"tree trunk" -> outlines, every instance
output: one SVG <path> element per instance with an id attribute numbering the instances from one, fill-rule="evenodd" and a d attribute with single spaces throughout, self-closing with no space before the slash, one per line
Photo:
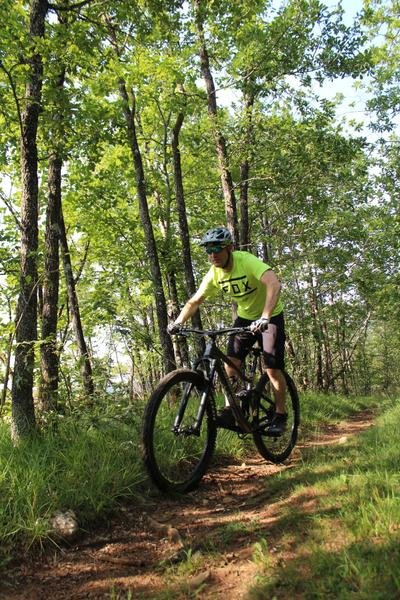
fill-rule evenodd
<path id="1" fill-rule="evenodd" d="M 57 345 L 58 299 L 59 289 L 59 249 L 60 227 L 61 191 L 61 181 L 62 159 L 54 154 L 49 159 L 49 187 L 48 202 L 46 214 L 45 256 L 42 313 L 41 376 L 39 394 L 39 399 L 42 410 L 57 410 L 58 398 L 59 364 L 59 355 Z"/>
<path id="2" fill-rule="evenodd" d="M 135 99 L 132 92 L 132 107 L 130 103 L 128 94 L 125 83 L 122 79 L 119 86 L 127 128 L 128 140 L 132 154 L 135 168 L 140 217 L 145 236 L 145 240 L 147 256 L 150 266 L 155 299 L 159 338 L 162 350 L 164 370 L 168 372 L 176 367 L 173 347 L 171 339 L 167 332 L 167 328 L 168 322 L 166 301 L 162 283 L 162 278 L 157 249 L 155 240 L 148 206 L 144 172 L 142 159 L 136 133 L 135 118 Z"/>
<path id="3" fill-rule="evenodd" d="M 309 344 L 309 337 L 305 330 L 304 321 L 303 308 L 297 305 L 297 311 L 295 306 L 292 314 L 293 328 L 295 328 L 294 339 L 297 339 L 297 345 L 296 360 L 294 364 L 295 370 L 295 379 L 305 389 L 309 388 L 312 384 L 311 376 L 312 372 L 312 353 Z M 289 292 L 289 296 L 292 293 L 294 297 L 302 298 L 302 287 L 300 284 L 296 265 L 292 270 L 293 275 L 292 280 L 286 284 L 292 287 L 292 292 Z M 293 257 L 294 249 L 292 246 L 291 251 Z"/>
<path id="4" fill-rule="evenodd" d="M 240 197 L 239 199 L 240 215 L 239 244 L 239 248 L 246 251 L 250 250 L 250 239 L 249 220 L 248 197 L 248 192 L 249 186 L 248 182 L 250 169 L 250 164 L 247 158 L 240 164 Z"/>
<path id="5" fill-rule="evenodd" d="M 60 240 L 64 270 L 66 280 L 70 309 L 74 331 L 81 359 L 81 369 L 83 380 L 84 389 L 88 397 L 94 396 L 94 386 L 91 363 L 89 353 L 83 332 L 78 300 L 76 292 L 75 280 L 73 274 L 69 249 L 67 240 L 62 208 L 60 214 Z"/>
<path id="6" fill-rule="evenodd" d="M 48 197 L 46 213 L 46 223 L 44 261 L 44 272 L 40 311 L 42 322 L 40 354 L 41 354 L 41 367 L 39 391 L 38 395 L 40 407 L 43 411 L 58 410 L 59 358 L 60 348 L 57 347 L 58 306 L 59 294 L 60 266 L 59 250 L 60 246 L 61 186 L 62 182 L 63 150 L 63 141 L 61 141 L 50 150 L 48 185 Z M 59 72 L 51 83 L 54 96 L 55 105 L 51 115 L 51 129 L 55 140 L 64 140 L 65 132 L 64 124 L 65 120 L 65 113 L 62 101 L 66 71 L 65 65 L 61 64 Z M 67 18 L 59 15 L 59 21 L 67 27 Z"/>
<path id="7" fill-rule="evenodd" d="M 198 41 L 199 45 L 199 54 L 201 66 L 201 72 L 206 86 L 208 103 L 208 112 L 212 122 L 215 140 L 222 187 L 225 201 L 225 210 L 227 221 L 227 225 L 233 235 L 234 239 L 238 242 L 238 231 L 237 212 L 233 181 L 229 168 L 229 162 L 225 139 L 218 123 L 218 112 L 215 86 L 210 66 L 208 53 L 205 42 L 202 12 L 203 12 L 202 0 L 194 0 L 195 17 Z"/>
<path id="8" fill-rule="evenodd" d="M 250 250 L 250 235 L 249 218 L 248 197 L 249 185 L 250 163 L 249 157 L 252 153 L 253 141 L 252 111 L 254 103 L 254 94 L 250 93 L 245 96 L 244 106 L 246 129 L 244 137 L 244 145 L 247 154 L 240 167 L 240 197 L 239 201 L 240 213 L 240 220 L 239 243 L 242 250 Z"/>
<path id="9" fill-rule="evenodd" d="M 329 323 L 327 323 L 326 319 L 321 319 L 321 329 L 323 336 L 324 344 L 323 342 L 324 360 L 324 390 L 326 391 L 331 390 L 329 391 L 336 392 L 335 383 L 332 379 L 333 373 L 333 361 L 329 334 L 330 332 L 330 328 Z"/>
<path id="10" fill-rule="evenodd" d="M 6 356 L 4 361 L 5 365 L 5 371 L 1 396 L 0 401 L 0 415 L 5 404 L 7 397 L 7 392 L 9 379 L 10 375 L 11 361 L 12 350 L 13 336 L 11 333 L 9 336 Z"/>
<path id="11" fill-rule="evenodd" d="M 152 339 L 153 341 L 155 330 L 153 305 L 151 306 L 147 315 L 144 316 L 143 323 L 143 328 L 145 332 L 145 348 L 147 357 L 146 366 L 146 391 L 149 391 L 153 389 L 159 380 L 162 374 L 159 368 L 159 362 L 153 348 Z"/>
<path id="12" fill-rule="evenodd" d="M 22 436 L 32 433 L 36 426 L 33 394 L 34 344 L 37 337 L 37 261 L 38 239 L 38 214 L 37 133 L 41 99 L 43 68 L 41 55 L 36 50 L 28 59 L 29 69 L 25 93 L 26 105 L 21 115 L 21 148 L 20 146 L 22 187 L 21 204 L 21 225 L 20 286 L 16 315 L 16 344 L 12 390 L 12 420 L 11 429 L 13 440 L 18 441 Z M 33 45 L 36 38 L 43 38 L 45 30 L 45 21 L 48 5 L 46 0 L 32 0 L 30 15 L 30 35 Z"/>
<path id="13" fill-rule="evenodd" d="M 0 403 L 0 416 L 4 406 L 6 402 L 7 396 L 8 384 L 10 376 L 11 370 L 11 360 L 14 335 L 10 333 L 7 346 L 7 350 L 4 361 L 5 365 L 5 372 L 3 382 L 3 386 L 1 394 Z"/>
<path id="14" fill-rule="evenodd" d="M 191 255 L 189 229 L 187 218 L 186 208 L 184 194 L 180 152 L 179 143 L 179 137 L 184 118 L 183 113 L 179 113 L 173 130 L 171 144 L 173 157 L 174 175 L 176 199 L 179 223 L 179 230 L 182 244 L 183 254 L 182 258 L 183 262 L 186 286 L 188 292 L 188 296 L 192 296 L 196 290 L 196 285 L 193 271 Z M 199 312 L 193 318 L 193 322 L 196 327 L 201 327 L 201 322 Z"/>
<path id="15" fill-rule="evenodd" d="M 169 271 L 167 274 L 167 279 L 169 295 L 171 307 L 169 318 L 172 321 L 176 319 L 179 313 L 179 306 L 178 295 L 175 276 L 173 272 Z M 174 350 L 177 361 L 180 367 L 189 366 L 189 360 L 188 347 L 186 342 L 186 338 L 180 338 L 179 336 L 173 339 Z"/>
<path id="16" fill-rule="evenodd" d="M 273 257 L 272 254 L 272 247 L 271 249 L 273 232 L 271 231 L 271 227 L 269 221 L 267 212 L 266 211 L 261 214 L 261 222 L 263 234 L 263 238 L 258 246 L 259 257 L 266 263 L 270 263 Z"/>
<path id="17" fill-rule="evenodd" d="M 323 369 L 322 346 L 322 333 L 319 321 L 319 305 L 317 293 L 315 288 L 312 270 L 310 268 L 309 273 L 309 298 L 313 327 L 313 336 L 315 344 L 316 375 L 316 388 L 319 390 L 323 390 L 324 386 Z"/>
<path id="18" fill-rule="evenodd" d="M 196 285 L 193 270 L 191 255 L 189 230 L 184 193 L 180 151 L 179 144 L 179 137 L 184 118 L 183 113 L 179 113 L 173 130 L 171 143 L 173 156 L 174 174 L 176 200 L 179 224 L 179 230 L 182 244 L 183 256 L 182 255 L 184 270 L 186 287 L 189 298 L 196 292 Z M 192 318 L 193 327 L 202 329 L 202 324 L 200 312 L 201 311 L 197 311 Z M 197 349 L 200 354 L 204 348 L 204 339 L 196 340 Z"/>

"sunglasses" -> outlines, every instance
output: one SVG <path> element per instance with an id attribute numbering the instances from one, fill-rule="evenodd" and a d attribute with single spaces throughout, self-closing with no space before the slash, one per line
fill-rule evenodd
<path id="1" fill-rule="evenodd" d="M 219 245 L 215 245 L 213 246 L 206 246 L 205 249 L 207 254 L 216 254 L 221 252 L 224 248 L 224 247 Z"/>

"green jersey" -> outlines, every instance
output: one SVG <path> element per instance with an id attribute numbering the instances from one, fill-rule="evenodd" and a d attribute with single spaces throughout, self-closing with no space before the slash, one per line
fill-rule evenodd
<path id="1" fill-rule="evenodd" d="M 233 265 L 232 270 L 228 272 L 220 268 L 213 265 L 203 279 L 198 290 L 204 298 L 211 298 L 216 296 L 220 291 L 225 296 L 235 301 L 238 307 L 238 316 L 250 320 L 255 320 L 261 317 L 265 305 L 266 293 L 266 287 L 260 280 L 261 276 L 271 267 L 255 256 L 248 252 L 242 251 L 233 251 Z M 277 303 L 271 316 L 275 316 L 282 312 L 283 308 L 282 302 L 279 298 Z"/>

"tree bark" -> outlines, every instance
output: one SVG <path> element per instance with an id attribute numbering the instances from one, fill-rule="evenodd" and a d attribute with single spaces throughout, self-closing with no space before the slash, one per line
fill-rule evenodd
<path id="1" fill-rule="evenodd" d="M 35 50 L 27 61 L 29 68 L 25 93 L 26 97 L 26 105 L 21 115 L 21 144 L 20 148 L 22 189 L 21 204 L 21 220 L 20 287 L 16 315 L 16 344 L 12 390 L 12 420 L 11 429 L 12 437 L 16 442 L 23 436 L 32 433 L 36 426 L 33 393 L 34 359 L 34 344 L 37 337 L 37 261 L 38 239 L 38 214 L 37 133 L 42 91 L 43 66 L 41 54 Z M 31 0 L 29 36 L 34 44 L 36 38 L 43 38 L 45 31 L 45 21 L 48 5 L 47 0 Z"/>
<path id="2" fill-rule="evenodd" d="M 238 241 L 238 226 L 236 200 L 234 192 L 234 186 L 232 177 L 229 167 L 229 161 L 225 138 L 218 122 L 218 111 L 215 86 L 210 66 L 209 57 L 205 41 L 203 19 L 202 15 L 204 7 L 201 0 L 194 0 L 195 18 L 197 34 L 199 46 L 199 53 L 201 68 L 201 72 L 206 86 L 208 105 L 208 113 L 212 123 L 214 134 L 222 187 L 225 201 L 225 210 L 227 221 L 227 225 L 236 241 Z"/>
<path id="3" fill-rule="evenodd" d="M 7 350 L 5 356 L 4 362 L 5 366 L 5 372 L 3 380 L 3 386 L 0 399 L 0 416 L 4 406 L 6 402 L 7 396 L 8 384 L 10 376 L 11 370 L 11 361 L 13 342 L 14 337 L 11 332 L 8 339 Z"/>
<path id="4" fill-rule="evenodd" d="M 183 254 L 183 261 L 185 281 L 189 298 L 196 292 L 196 284 L 193 272 L 190 244 L 190 239 L 184 192 L 179 141 L 179 137 L 184 118 L 184 113 L 179 113 L 173 129 L 171 143 L 173 159 L 176 200 L 179 224 L 179 230 L 181 239 Z M 193 327 L 202 329 L 202 324 L 200 311 L 197 311 L 192 318 Z M 204 349 L 204 341 L 202 338 L 196 341 L 199 353 Z"/>
<path id="5" fill-rule="evenodd" d="M 322 333 L 319 318 L 319 305 L 317 291 L 314 284 L 314 276 L 311 268 L 309 268 L 308 278 L 309 288 L 309 298 L 313 327 L 313 335 L 315 346 L 316 376 L 316 387 L 319 391 L 324 389 L 323 365 L 322 350 Z"/>
<path id="6" fill-rule="evenodd" d="M 254 94 L 249 93 L 245 97 L 244 105 L 246 129 L 244 137 L 244 143 L 246 156 L 240 166 L 240 196 L 239 200 L 240 216 L 239 243 L 241 250 L 250 250 L 250 237 L 249 216 L 248 197 L 249 185 L 250 163 L 249 157 L 252 153 L 251 148 L 253 148 L 253 135 L 252 112 L 254 101 Z"/>
<path id="7" fill-rule="evenodd" d="M 58 400 L 59 365 L 59 355 L 57 345 L 58 299 L 59 291 L 59 250 L 60 228 L 61 194 L 61 181 L 62 159 L 54 153 L 49 160 L 49 185 L 48 202 L 46 214 L 45 253 L 42 314 L 41 351 L 41 375 L 39 391 L 39 400 L 42 411 L 57 410 Z"/>
<path id="8" fill-rule="evenodd" d="M 60 214 L 60 240 L 64 270 L 66 280 L 71 317 L 75 335 L 81 359 L 81 369 L 83 380 L 83 386 L 88 397 L 94 396 L 94 386 L 90 356 L 83 332 L 82 324 L 80 316 L 79 304 L 76 292 L 75 280 L 73 274 L 71 261 L 62 209 L 61 207 Z"/>
<path id="9" fill-rule="evenodd" d="M 142 158 L 137 138 L 135 120 L 135 99 L 132 92 L 132 102 L 130 102 L 125 83 L 122 79 L 119 85 L 120 96 L 122 100 L 127 129 L 128 138 L 133 158 L 136 177 L 136 183 L 139 205 L 139 212 L 141 221 L 145 236 L 146 252 L 150 267 L 155 299 L 159 338 L 162 350 L 164 372 L 168 372 L 176 367 L 173 347 L 171 339 L 167 332 L 168 319 L 167 312 L 167 306 L 162 281 L 162 277 L 153 229 L 148 206 L 145 179 Z"/>
<path id="10" fill-rule="evenodd" d="M 179 141 L 179 137 L 184 118 L 183 113 L 179 113 L 173 129 L 171 143 L 173 159 L 175 188 L 179 225 L 179 230 L 181 238 L 183 253 L 183 262 L 186 286 L 187 286 L 188 295 L 191 296 L 196 292 L 196 286 L 192 264 L 190 244 L 189 226 L 188 225 L 184 192 Z M 197 313 L 193 320 L 195 326 L 201 327 L 201 322 L 199 314 Z"/>
<path id="11" fill-rule="evenodd" d="M 260 257 L 264 262 L 268 263 L 272 260 L 273 256 L 272 255 L 271 242 L 273 234 L 270 224 L 267 211 L 266 211 L 261 214 L 261 222 L 263 234 L 263 238 L 259 246 L 259 253 Z"/>
<path id="12" fill-rule="evenodd" d="M 170 321 L 175 320 L 179 313 L 179 307 L 178 294 L 175 275 L 172 271 L 168 271 L 167 275 L 167 279 L 170 302 L 170 312 L 169 317 Z M 185 338 L 180 338 L 179 336 L 173 339 L 173 345 L 178 364 L 180 367 L 189 366 L 189 360 L 188 347 Z"/>
<path id="13" fill-rule="evenodd" d="M 40 289 L 41 293 L 39 309 L 42 323 L 40 352 L 41 356 L 41 369 L 38 395 L 41 411 L 58 410 L 59 356 L 61 346 L 57 347 L 58 303 L 59 297 L 60 259 L 59 255 L 60 245 L 61 186 L 62 182 L 63 151 L 65 132 L 65 112 L 62 100 L 66 73 L 65 65 L 61 63 L 59 72 L 51 83 L 55 104 L 51 116 L 51 125 L 52 137 L 56 142 L 50 150 L 48 173 L 48 198 L 46 212 L 46 219 L 43 285 Z M 69 26 L 67 16 L 58 15 L 59 22 L 65 27 Z"/>

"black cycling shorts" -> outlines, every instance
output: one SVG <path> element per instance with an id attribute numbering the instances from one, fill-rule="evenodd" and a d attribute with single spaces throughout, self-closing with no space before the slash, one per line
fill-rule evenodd
<path id="1" fill-rule="evenodd" d="M 283 370 L 284 366 L 285 334 L 285 328 L 283 311 L 278 315 L 271 317 L 268 328 L 265 332 L 256 334 L 249 332 L 243 332 L 229 336 L 227 351 L 227 356 L 239 359 L 243 361 L 256 340 L 258 339 L 263 348 L 263 353 L 264 363 L 267 368 L 275 368 Z M 244 327 L 250 325 L 253 321 L 241 317 L 237 317 L 233 325 L 235 327 Z"/>

